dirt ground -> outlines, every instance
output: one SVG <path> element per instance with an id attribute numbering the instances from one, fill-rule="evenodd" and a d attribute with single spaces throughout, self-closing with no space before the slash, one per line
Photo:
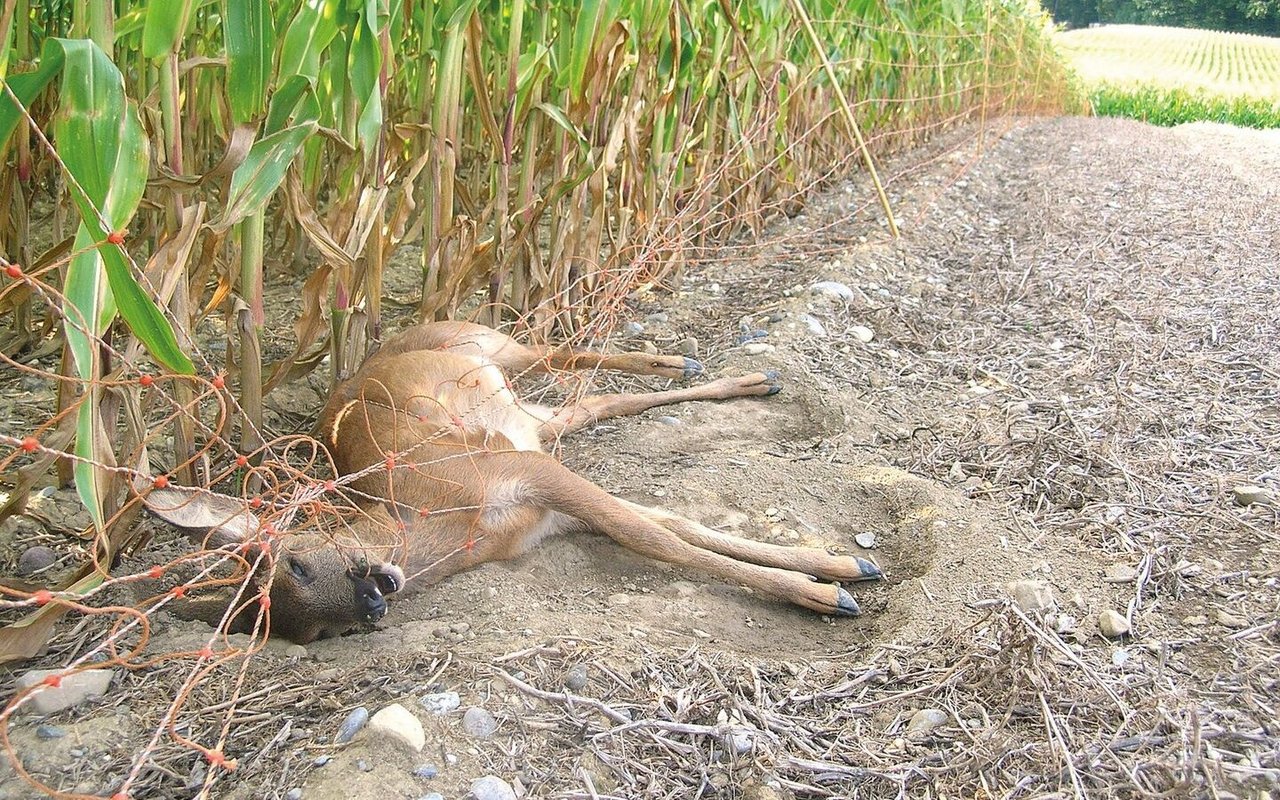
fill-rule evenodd
<path id="1" fill-rule="evenodd" d="M 655 564 L 590 534 L 553 539 L 516 561 L 485 566 L 395 603 L 378 630 L 228 661 L 196 686 L 175 729 L 239 760 L 211 789 L 213 798 L 465 798 L 474 779 L 494 774 L 527 798 L 1048 797 L 1267 797 L 1280 792 L 1280 545 L 1275 498 L 1280 492 L 1280 283 L 1280 135 L 1203 124 L 1164 130 L 1122 120 L 1066 119 L 1009 122 L 979 145 L 972 133 L 956 134 L 884 165 L 904 235 L 897 243 L 865 212 L 866 186 L 843 184 L 817 198 L 800 214 L 690 270 L 680 294 L 637 297 L 630 333 L 609 343 L 612 349 L 696 347 L 712 376 L 778 369 L 786 388 L 773 398 L 679 405 L 600 425 L 561 443 L 564 462 L 614 493 L 765 542 L 832 545 L 874 558 L 888 573 L 885 582 L 851 587 L 865 613 L 857 619 L 824 619 L 686 571 Z M 47 719 L 14 717 L 7 731 L 12 750 L 33 774 L 68 791 L 111 795 L 191 667 L 178 659 L 121 674 L 109 700 Z M 202 759 L 162 732 L 133 797 L 192 797 L 208 775 Z M 428 745 L 418 754 L 364 731 L 345 747 L 330 744 L 343 719 L 358 705 L 373 711 L 400 702 L 424 723 Z M 205 625 L 159 618 L 150 654 L 199 649 L 210 636 Z M 8 529 L 0 567 L 55 524 L 40 515 Z M 1037 580 L 1052 591 L 1052 607 L 1009 604 L 1007 582 Z M 275 400 L 281 424 L 319 409 L 305 385 Z M 479 737 L 464 730 L 462 712 L 475 705 L 494 716 L 497 731 Z M 40 797 L 0 765 L 0 798 Z M 23 383 L 5 382 L 7 425 L 21 420 Z M 437 716 L 420 698 L 457 691 L 461 707 Z M 1121 638 L 1099 632 L 1099 615 L 1112 611 L 1131 629 Z M 820 281 L 841 283 L 851 300 L 811 290 Z M 1241 505 L 1240 486 L 1261 486 L 1263 502 Z M 65 737 L 38 738 L 37 724 L 58 725 Z"/>

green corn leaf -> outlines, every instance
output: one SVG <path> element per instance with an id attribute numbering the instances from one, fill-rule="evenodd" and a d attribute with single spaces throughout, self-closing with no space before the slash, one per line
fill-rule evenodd
<path id="1" fill-rule="evenodd" d="M 16 127 L 24 120 L 23 108 L 28 108 L 62 68 L 63 60 L 62 49 L 53 44 L 54 40 L 46 42 L 38 68 L 34 71 L 10 76 L 6 82 L 18 102 L 7 92 L 0 92 L 0 150 L 4 146 Z"/>
<path id="2" fill-rule="evenodd" d="M 194 10 L 195 0 L 150 0 L 146 5 L 146 16 L 143 30 L 142 51 L 144 57 L 150 59 L 165 58 L 177 49 L 186 35 Z"/>
<path id="3" fill-rule="evenodd" d="M 318 125 L 314 120 L 306 123 L 290 127 L 265 137 L 254 144 L 245 159 L 233 173 L 228 198 L 222 218 L 212 227 L 221 233 L 251 214 L 263 211 L 270 197 L 283 181 L 290 165 L 307 140 L 317 131 Z"/>
<path id="4" fill-rule="evenodd" d="M 377 144 L 383 121 L 383 108 L 380 75 L 382 67 L 381 32 L 388 23 L 385 5 L 379 10 L 379 3 L 371 0 L 365 4 L 354 32 L 348 59 L 348 72 L 351 90 L 360 108 L 356 129 L 358 141 L 366 159 L 371 156 Z"/>
<path id="5" fill-rule="evenodd" d="M 272 95 L 264 128 L 263 137 L 269 136 L 291 126 L 317 121 L 320 115 L 320 107 L 315 91 L 315 83 L 313 79 L 303 75 L 293 75 L 283 81 Z"/>
<path id="6" fill-rule="evenodd" d="M 316 79 L 320 73 L 320 56 L 329 45 L 338 32 L 338 21 L 341 4 L 336 0 L 304 0 L 285 32 L 277 75 L 282 79 L 294 75 L 304 75 Z"/>
<path id="7" fill-rule="evenodd" d="M 565 111 L 558 106 L 548 103 L 539 103 L 536 108 L 541 111 L 550 119 L 574 137 L 578 143 L 581 151 L 585 154 L 590 150 L 590 144 L 583 131 L 571 121 Z"/>
<path id="8" fill-rule="evenodd" d="M 255 120 L 263 113 L 272 69 L 272 61 L 276 37 L 269 6 L 260 0 L 223 0 L 223 32 L 227 61 L 226 87 L 232 118 L 239 125 Z"/>
<path id="9" fill-rule="evenodd" d="M 120 247 L 105 243 L 109 233 L 126 229 L 145 191 L 149 167 L 149 145 L 135 107 L 125 96 L 122 76 L 103 51 L 89 40 L 51 40 L 50 46 L 61 49 L 63 65 L 59 113 L 55 116 L 54 131 L 60 155 L 69 175 L 70 195 L 80 214 L 88 247 L 97 244 L 94 267 L 100 258 L 110 287 L 104 306 L 94 309 L 80 306 L 79 311 L 93 326 L 86 332 L 69 332 L 69 342 L 74 352 L 78 335 L 94 336 L 104 331 L 115 314 L 115 304 L 133 333 L 156 359 L 171 371 L 193 375 L 195 366 L 177 344 L 174 332 L 156 305 L 138 284 Z M 83 295 L 80 302 L 98 303 L 98 295 Z"/>

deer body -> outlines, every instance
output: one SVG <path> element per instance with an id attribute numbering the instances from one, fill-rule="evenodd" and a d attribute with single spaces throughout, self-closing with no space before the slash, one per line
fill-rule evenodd
<path id="1" fill-rule="evenodd" d="M 490 329 L 465 323 L 428 323 L 411 328 L 388 343 L 332 394 L 315 430 L 365 511 L 339 535 L 297 534 L 286 536 L 270 581 L 273 632 L 300 642 L 344 632 L 361 622 L 377 621 L 386 611 L 385 596 L 406 586 L 420 589 L 484 562 L 514 558 L 548 534 L 586 529 L 604 533 L 630 549 L 655 559 L 692 567 L 822 613 L 844 615 L 859 613 L 852 596 L 835 583 L 815 582 L 814 576 L 841 583 L 881 577 L 879 569 L 867 560 L 811 548 L 780 547 L 725 535 L 673 514 L 619 500 L 544 453 L 542 443 L 602 419 L 633 414 L 667 403 L 771 395 L 778 391 L 776 375 L 760 373 L 662 392 L 589 396 L 561 411 L 520 401 L 510 387 L 506 374 L 553 369 L 599 368 L 685 379 L 701 372 L 701 364 L 683 357 L 630 353 L 616 355 L 530 348 Z M 148 507 L 183 526 L 219 527 L 210 518 L 172 512 L 175 506 L 191 510 L 195 504 L 168 498 L 169 513 L 153 497 Z M 240 520 L 230 527 L 244 533 L 261 524 L 236 507 L 221 512 Z"/>

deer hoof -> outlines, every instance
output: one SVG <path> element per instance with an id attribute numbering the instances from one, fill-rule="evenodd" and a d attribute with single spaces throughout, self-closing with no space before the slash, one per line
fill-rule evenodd
<path id="1" fill-rule="evenodd" d="M 696 376 L 701 375 L 704 371 L 704 366 L 698 361 L 689 357 L 684 357 L 683 379 L 689 380 Z"/>
<path id="2" fill-rule="evenodd" d="M 775 370 L 770 370 L 765 373 L 766 380 L 770 387 L 765 396 L 771 396 L 777 394 L 783 389 L 779 382 L 780 378 L 780 373 Z"/>
<path id="3" fill-rule="evenodd" d="M 844 616 L 857 616 L 862 613 L 854 597 L 848 592 L 842 588 L 837 588 L 837 603 L 836 614 Z"/>
<path id="4" fill-rule="evenodd" d="M 858 566 L 861 576 L 858 580 L 870 580 L 883 578 L 884 574 L 881 568 L 871 560 L 855 556 L 854 559 Z"/>

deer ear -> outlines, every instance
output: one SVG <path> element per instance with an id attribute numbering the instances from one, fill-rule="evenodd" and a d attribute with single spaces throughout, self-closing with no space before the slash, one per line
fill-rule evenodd
<path id="1" fill-rule="evenodd" d="M 245 509 L 243 501 L 220 494 L 183 487 L 152 488 L 142 498 L 145 507 L 153 514 L 171 524 L 189 531 L 208 533 L 207 546 L 214 548 L 243 541 L 256 535 L 262 523 L 255 515 Z"/>

